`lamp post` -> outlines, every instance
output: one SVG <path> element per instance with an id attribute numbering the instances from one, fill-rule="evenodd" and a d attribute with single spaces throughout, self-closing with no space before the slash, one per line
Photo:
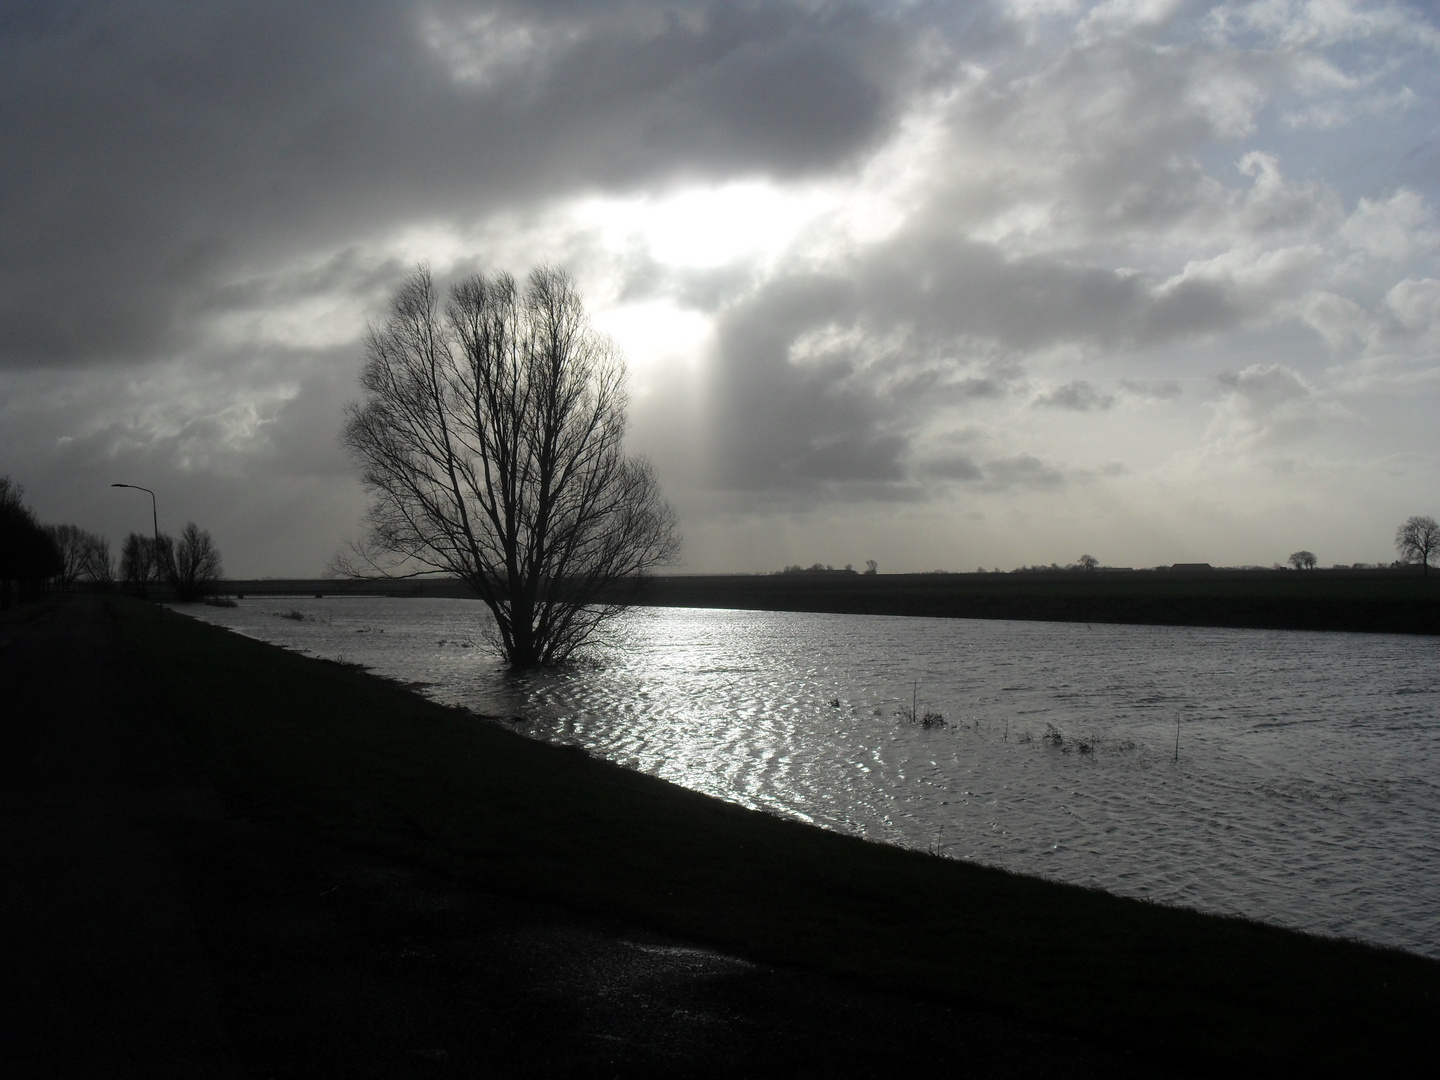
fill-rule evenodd
<path id="1" fill-rule="evenodd" d="M 121 483 L 114 483 L 110 486 L 117 488 L 129 488 L 144 491 L 150 495 L 152 500 L 152 524 L 154 532 L 154 552 L 155 570 L 157 582 L 157 607 L 160 619 L 163 620 L 163 583 L 161 579 L 161 551 L 159 543 L 158 524 L 158 511 L 156 497 L 152 490 L 136 485 Z"/>

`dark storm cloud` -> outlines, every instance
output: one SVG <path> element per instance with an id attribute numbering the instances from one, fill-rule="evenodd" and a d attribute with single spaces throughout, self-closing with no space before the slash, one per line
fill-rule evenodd
<path id="1" fill-rule="evenodd" d="M 968 481 L 977 481 L 985 478 L 982 469 L 968 456 L 959 455 L 935 459 L 926 463 L 924 471 L 927 475 L 942 479 Z"/>
<path id="2" fill-rule="evenodd" d="M 1127 393 L 1136 397 L 1157 400 L 1173 400 L 1182 397 L 1184 392 L 1180 383 L 1174 380 L 1156 379 L 1136 379 L 1122 378 L 1119 384 L 1121 389 Z"/>
<path id="3" fill-rule="evenodd" d="M 1005 395 L 1011 381 L 975 371 L 978 355 L 1021 355 L 1057 345 L 1128 347 L 1223 331 L 1239 323 L 1245 311 L 1229 286 L 1202 281 L 1165 287 L 1138 275 L 1040 257 L 1006 259 L 998 247 L 931 233 L 905 235 L 857 255 L 846 274 L 783 274 L 726 311 L 721 319 L 713 406 L 716 411 L 718 483 L 745 489 L 806 486 L 818 475 L 810 463 L 838 444 L 848 447 L 823 473 L 827 481 L 905 479 L 904 463 L 914 431 L 939 408 Z M 1037 403 L 1075 410 L 1108 409 L 1115 399 L 1079 380 L 1042 395 Z M 798 359 L 795 346 L 826 330 L 838 331 L 835 344 Z M 995 475 L 1017 483 L 1023 474 L 1005 466 Z"/>
<path id="4" fill-rule="evenodd" d="M 1041 406 L 1076 411 L 1106 410 L 1112 406 L 1115 400 L 1113 396 L 1104 394 L 1091 384 L 1083 380 L 1075 380 L 1039 395 L 1036 399 L 1036 404 Z"/>
<path id="5" fill-rule="evenodd" d="M 1065 473 L 1058 467 L 1030 454 L 994 457 L 979 463 L 967 455 L 953 455 L 936 457 L 922 463 L 918 470 L 926 479 L 960 483 L 989 492 L 1006 491 L 1018 489 L 1056 489 L 1065 484 Z"/>
<path id="6" fill-rule="evenodd" d="M 36 5 L 9 6 L 0 27 L 0 309 L 0 366 L 42 365 L 144 357 L 185 347 L 196 335 L 192 314 L 246 270 L 345 248 L 411 222 L 477 219 L 503 206 L 513 211 L 573 189 L 621 189 L 670 176 L 793 175 L 831 168 L 868 146 L 885 130 L 903 76 L 901 28 L 869 7 L 839 4 L 551 5 L 205 3 Z M 506 67 L 506 56 L 518 49 L 524 63 Z"/>
<path id="7" fill-rule="evenodd" d="M 790 347 L 801 334 L 852 308 L 858 299 L 853 285 L 838 278 L 796 277 L 766 289 L 722 318 L 720 368 L 710 406 L 720 437 L 719 481 L 722 485 L 749 488 L 811 486 L 815 480 L 852 481 L 898 478 L 906 441 L 883 430 L 884 406 L 870 392 L 846 386 L 846 379 L 856 371 L 856 361 L 841 354 L 804 367 L 789 362 Z"/>

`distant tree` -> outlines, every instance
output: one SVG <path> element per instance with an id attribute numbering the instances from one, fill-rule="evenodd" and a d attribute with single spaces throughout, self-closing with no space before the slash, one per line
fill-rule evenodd
<path id="1" fill-rule="evenodd" d="M 42 526 L 50 537 L 60 557 L 60 571 L 55 575 L 57 584 L 63 589 L 70 589 L 83 572 L 86 552 L 89 541 L 89 534 L 72 524 Z"/>
<path id="2" fill-rule="evenodd" d="M 1295 570 L 1314 570 L 1318 561 L 1314 553 L 1304 550 L 1292 553 L 1288 558 L 1289 563 Z"/>
<path id="3" fill-rule="evenodd" d="M 156 557 L 156 543 L 155 538 L 132 532 L 127 537 L 122 548 L 120 564 L 120 577 L 127 584 L 142 591 L 149 582 L 159 580 L 158 564 Z"/>
<path id="4" fill-rule="evenodd" d="M 1099 560 L 1089 554 L 1083 554 L 1078 561 L 1078 566 L 1084 570 L 1089 571 L 1095 570 L 1099 565 Z"/>
<path id="5" fill-rule="evenodd" d="M 865 575 L 878 575 L 878 562 L 873 559 L 867 559 L 865 564 L 866 568 L 864 572 Z"/>
<path id="6" fill-rule="evenodd" d="M 6 476 L 0 476 L 0 608 L 7 607 L 12 603 L 12 591 L 22 601 L 42 594 L 46 581 L 60 573 L 61 559 L 53 538 L 36 520 L 33 513 L 23 502 L 23 488 Z"/>
<path id="7" fill-rule="evenodd" d="M 162 546 L 165 550 L 166 572 L 178 600 L 185 601 L 198 600 L 208 592 L 221 575 L 221 558 L 209 532 L 192 522 L 187 524 L 178 541 L 172 542 L 168 536 L 161 537 Z"/>
<path id="8" fill-rule="evenodd" d="M 89 534 L 84 559 L 83 574 L 97 584 L 108 586 L 114 583 L 116 570 L 108 539 L 101 535 Z"/>
<path id="9" fill-rule="evenodd" d="M 1422 567 L 1422 575 L 1427 577 L 1430 560 L 1440 551 L 1440 526 L 1433 517 L 1425 516 L 1412 516 L 1396 530 L 1395 545 L 1405 563 L 1419 562 Z"/>

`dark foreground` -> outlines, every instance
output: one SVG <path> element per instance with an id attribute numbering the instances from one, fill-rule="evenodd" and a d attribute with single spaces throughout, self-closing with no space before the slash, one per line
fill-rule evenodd
<path id="1" fill-rule="evenodd" d="M 79 598 L 0 623 L 0 682 L 7 706 L 0 727 L 0 947 L 15 1008 L 0 1027 L 0 1076 L 889 1076 L 936 1072 L 999 1076 L 1266 1075 L 1320 1072 L 1402 1075 L 1426 1068 L 1440 1012 L 1440 964 L 1422 958 L 1125 900 L 845 838 L 736 808 L 434 706 L 377 679 L 288 653 L 131 603 Z"/>
<path id="2" fill-rule="evenodd" d="M 112 616 L 91 596 L 0 624 L 0 931 L 7 1005 L 0 1031 L 0 1076 L 7 1077 L 726 1077 L 870 1077 L 961 1072 L 982 1076 L 1142 1076 L 1132 1055 L 1010 1017 L 921 1000 L 805 971 L 770 966 L 694 945 L 642 925 L 513 895 L 359 846 L 333 843 L 222 797 L 169 720 L 157 719 L 155 688 L 125 669 Z"/>

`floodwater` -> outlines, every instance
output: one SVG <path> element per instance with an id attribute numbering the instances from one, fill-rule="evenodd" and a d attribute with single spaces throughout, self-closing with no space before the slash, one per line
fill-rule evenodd
<path id="1" fill-rule="evenodd" d="M 1440 955 L 1440 640 L 1428 637 L 654 608 L 631 609 L 591 659 L 563 670 L 516 677 L 505 672 L 485 643 L 483 606 L 467 600 L 362 598 L 246 598 L 235 609 L 186 607 L 199 617 L 307 653 L 364 664 L 379 674 L 420 685 L 431 698 L 497 717 L 538 738 L 581 746 L 600 756 L 725 799 L 869 838 L 1132 896 Z M 911 709 L 944 717 L 928 728 L 908 718 Z"/>

